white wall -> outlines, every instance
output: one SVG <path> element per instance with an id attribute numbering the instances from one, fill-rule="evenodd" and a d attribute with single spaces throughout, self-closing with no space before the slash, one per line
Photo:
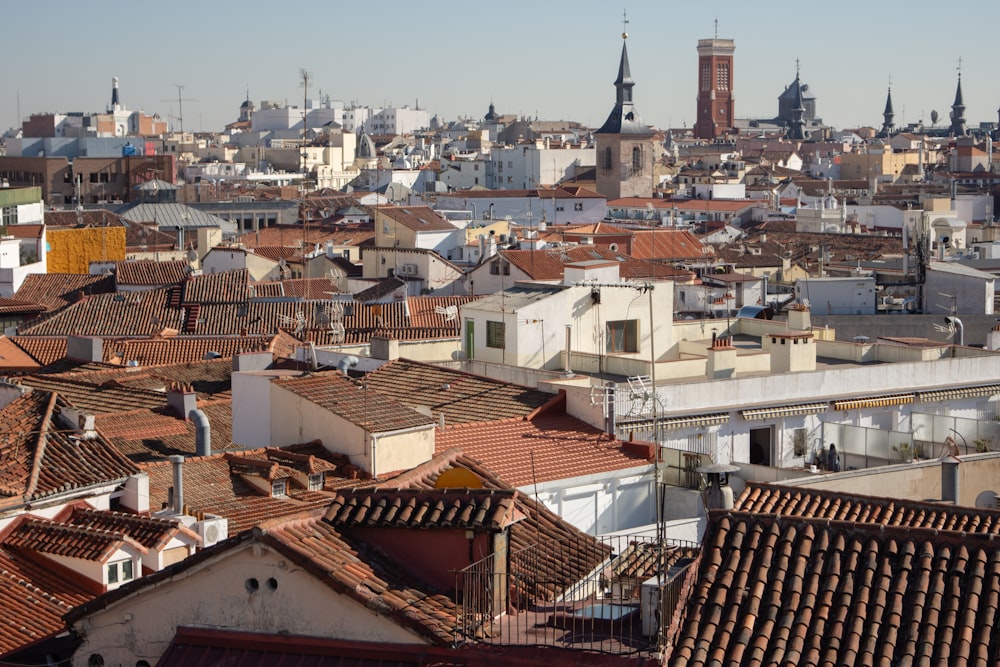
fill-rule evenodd
<path id="1" fill-rule="evenodd" d="M 140 659 L 155 664 L 171 642 L 178 626 L 237 629 L 249 632 L 296 635 L 385 643 L 426 643 L 423 638 L 401 627 L 395 622 L 334 591 L 269 547 L 245 545 L 222 554 L 223 558 L 210 560 L 185 569 L 167 585 L 150 587 L 98 611 L 74 625 L 85 639 L 75 654 L 74 666 L 85 667 L 91 654 L 101 654 L 106 665 L 135 665 Z M 255 578 L 260 586 L 252 593 L 247 587 L 247 580 Z M 266 584 L 273 579 L 274 591 Z"/>

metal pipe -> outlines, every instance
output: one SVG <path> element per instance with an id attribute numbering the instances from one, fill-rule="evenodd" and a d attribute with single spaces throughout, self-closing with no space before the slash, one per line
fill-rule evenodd
<path id="1" fill-rule="evenodd" d="M 172 455 L 168 457 L 173 466 L 173 475 L 174 479 L 173 494 L 173 508 L 175 513 L 179 515 L 184 514 L 183 473 L 182 468 L 185 456 L 181 455 Z"/>
<path id="2" fill-rule="evenodd" d="M 205 412 L 200 409 L 190 410 L 188 417 L 194 424 L 196 428 L 196 452 L 197 456 L 210 456 L 212 453 L 211 436 L 211 429 L 209 420 Z"/>

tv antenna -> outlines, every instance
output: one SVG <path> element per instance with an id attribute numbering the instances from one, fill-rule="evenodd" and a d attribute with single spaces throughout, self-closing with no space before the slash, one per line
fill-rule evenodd
<path id="1" fill-rule="evenodd" d="M 184 86 L 179 84 L 172 84 L 177 88 L 178 116 L 170 116 L 178 121 L 181 135 L 183 135 L 184 131 L 183 120 L 183 101 L 196 102 L 200 100 L 189 98 L 183 98 L 182 93 Z M 161 102 L 172 102 L 172 99 L 161 99 Z"/>

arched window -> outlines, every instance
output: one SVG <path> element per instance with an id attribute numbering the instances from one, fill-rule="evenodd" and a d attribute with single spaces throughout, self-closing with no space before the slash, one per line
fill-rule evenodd
<path id="1" fill-rule="evenodd" d="M 634 172 L 638 172 L 642 171 L 643 165 L 643 154 L 641 146 L 634 146 L 632 150 L 632 168 Z"/>

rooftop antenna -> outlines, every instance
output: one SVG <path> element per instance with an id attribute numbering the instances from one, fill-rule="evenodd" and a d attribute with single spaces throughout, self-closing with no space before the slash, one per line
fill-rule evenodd
<path id="1" fill-rule="evenodd" d="M 300 68 L 300 74 L 301 84 L 303 88 L 303 142 L 302 146 L 303 148 L 302 155 L 303 159 L 302 168 L 304 174 L 307 169 L 307 153 L 308 131 L 308 84 L 312 74 L 304 68 Z"/>
<path id="2" fill-rule="evenodd" d="M 714 38 L 718 40 L 718 18 L 716 17 L 714 21 Z"/>
<path id="3" fill-rule="evenodd" d="M 183 114 L 182 105 L 183 101 L 196 102 L 200 100 L 189 98 L 182 98 L 182 91 L 185 87 L 180 84 L 173 84 L 177 89 L 178 114 L 175 118 L 179 124 L 180 132 L 183 136 L 184 131 L 183 120 Z M 171 102 L 174 100 L 166 99 L 162 99 L 161 102 Z"/>

